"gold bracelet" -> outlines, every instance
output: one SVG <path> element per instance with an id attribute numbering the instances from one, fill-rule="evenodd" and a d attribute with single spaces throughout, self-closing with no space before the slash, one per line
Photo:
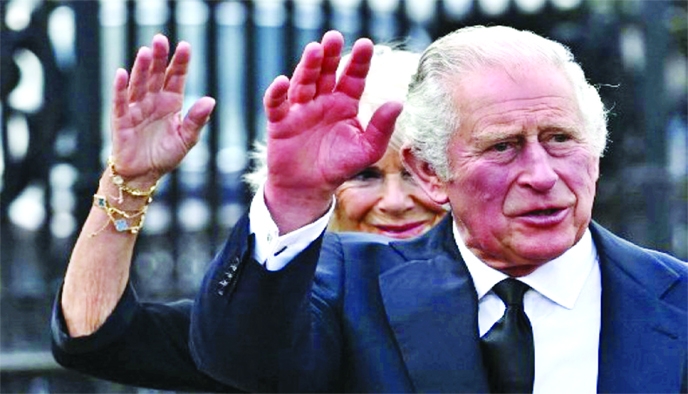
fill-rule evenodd
<path id="1" fill-rule="evenodd" d="M 125 181 L 123 177 L 116 172 L 113 158 L 111 155 L 108 159 L 108 164 L 110 171 L 110 177 L 114 185 L 118 187 L 119 191 L 118 202 L 120 205 L 123 201 L 123 192 L 136 197 L 151 197 L 157 189 L 158 183 L 157 182 L 147 190 L 141 190 L 128 186 Z"/>
<path id="2" fill-rule="evenodd" d="M 108 217 L 108 221 L 98 230 L 90 234 L 89 237 L 93 237 L 97 235 L 107 227 L 109 223 L 112 223 L 118 232 L 123 232 L 127 231 L 133 234 L 139 233 L 143 227 L 145 217 L 148 207 L 153 200 L 149 196 L 143 208 L 137 211 L 125 211 L 112 206 L 108 201 L 106 197 L 101 195 L 95 194 L 93 197 L 93 204 L 97 207 L 103 209 L 106 213 Z M 139 217 L 138 223 L 135 225 L 130 225 L 129 220 Z"/>

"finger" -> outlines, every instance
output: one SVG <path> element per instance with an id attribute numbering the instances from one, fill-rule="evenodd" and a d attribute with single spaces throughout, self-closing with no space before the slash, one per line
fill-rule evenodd
<path id="1" fill-rule="evenodd" d="M 148 91 L 153 92 L 159 91 L 163 86 L 168 57 L 169 55 L 169 43 L 166 37 L 161 34 L 156 34 L 154 37 L 151 45 L 152 49 L 152 63 L 150 67 L 150 75 L 148 85 Z"/>
<path id="2" fill-rule="evenodd" d="M 171 61 L 165 73 L 164 90 L 176 93 L 183 94 L 186 77 L 191 54 L 191 48 L 189 43 L 183 41 L 178 44 Z"/>
<path id="3" fill-rule="evenodd" d="M 266 91 L 263 98 L 263 103 L 266 117 L 269 122 L 277 122 L 283 119 L 289 112 L 289 103 L 287 99 L 287 96 L 290 85 L 289 79 L 286 76 L 282 75 L 275 78 Z"/>
<path id="4" fill-rule="evenodd" d="M 323 37 L 322 42 L 324 57 L 322 62 L 320 78 L 318 82 L 316 95 L 332 92 L 336 83 L 336 72 L 341 59 L 341 54 L 344 43 L 344 39 L 340 32 L 336 31 L 328 31 Z"/>
<path id="5" fill-rule="evenodd" d="M 290 102 L 295 103 L 305 103 L 312 100 L 315 96 L 317 83 L 320 77 L 323 58 L 323 49 L 321 44 L 312 42 L 305 47 L 301 58 L 294 71 L 291 81 L 287 96 Z"/>
<path id="6" fill-rule="evenodd" d="M 129 107 L 128 90 L 127 92 L 128 75 L 126 70 L 120 68 L 116 71 L 113 83 L 112 102 L 112 118 L 113 122 L 120 118 L 124 117 L 127 113 Z"/>
<path id="7" fill-rule="evenodd" d="M 147 84 L 150 70 L 149 70 L 152 59 L 152 54 L 150 48 L 146 47 L 141 47 L 138 52 L 135 59 L 134 65 L 132 69 L 129 87 L 129 101 L 134 102 L 139 101 L 147 91 Z"/>
<path id="8" fill-rule="evenodd" d="M 194 103 L 189 110 L 182 123 L 181 129 L 182 137 L 188 149 L 194 146 L 198 141 L 201 129 L 206 125 L 215 106 L 216 102 L 213 98 L 205 96 L 201 98 Z"/>
<path id="9" fill-rule="evenodd" d="M 362 137 L 367 141 L 371 154 L 376 157 L 375 161 L 379 160 L 384 154 L 395 127 L 396 120 L 400 113 L 403 107 L 400 102 L 387 102 L 378 108 L 374 113 Z"/>
<path id="10" fill-rule="evenodd" d="M 360 99 L 365 86 L 365 79 L 369 70 L 374 49 L 372 41 L 366 38 L 357 40 L 352 49 L 350 60 L 346 66 L 337 84 L 335 90 L 341 92 L 354 99 Z"/>

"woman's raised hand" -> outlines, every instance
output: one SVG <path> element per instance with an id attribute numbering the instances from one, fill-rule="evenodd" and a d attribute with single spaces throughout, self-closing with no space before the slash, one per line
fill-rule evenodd
<path id="1" fill-rule="evenodd" d="M 197 143 L 201 129 L 206 124 L 215 105 L 215 99 L 208 97 L 202 97 L 193 104 L 186 115 L 182 117 L 182 108 L 185 84 L 191 52 L 190 44 L 180 41 L 169 63 L 169 42 L 165 36 L 158 34 L 153 39 L 150 47 L 143 47 L 138 50 L 130 78 L 124 69 L 118 69 L 114 79 L 111 121 L 112 127 L 112 157 L 118 173 L 127 179 L 145 183 L 155 182 L 163 175 L 176 168 L 191 148 Z"/>

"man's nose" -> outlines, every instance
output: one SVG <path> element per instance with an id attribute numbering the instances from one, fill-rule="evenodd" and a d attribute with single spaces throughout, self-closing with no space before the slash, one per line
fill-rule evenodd
<path id="1" fill-rule="evenodd" d="M 400 176 L 388 176 L 385 180 L 383 190 L 383 194 L 380 199 L 378 204 L 379 210 L 390 212 L 401 212 L 412 209 L 414 205 L 414 202 L 410 194 L 410 188 L 406 181 Z"/>
<path id="2" fill-rule="evenodd" d="M 519 184 L 533 189 L 542 192 L 549 190 L 555 185 L 559 178 L 558 174 L 554 169 L 551 155 L 547 151 L 539 142 L 534 143 L 527 143 L 523 150 L 520 158 L 523 168 L 519 178 Z"/>

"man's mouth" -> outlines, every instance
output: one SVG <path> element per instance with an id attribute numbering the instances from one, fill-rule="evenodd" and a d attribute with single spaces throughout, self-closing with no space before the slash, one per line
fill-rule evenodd
<path id="1" fill-rule="evenodd" d="M 561 208 L 551 208 L 549 209 L 535 210 L 525 213 L 524 217 L 525 216 L 548 216 L 553 215 L 562 210 Z"/>
<path id="2" fill-rule="evenodd" d="M 536 209 L 524 212 L 518 216 L 521 220 L 530 225 L 538 227 L 549 227 L 560 223 L 565 220 L 569 212 L 568 208 L 548 208 L 544 209 Z"/>

